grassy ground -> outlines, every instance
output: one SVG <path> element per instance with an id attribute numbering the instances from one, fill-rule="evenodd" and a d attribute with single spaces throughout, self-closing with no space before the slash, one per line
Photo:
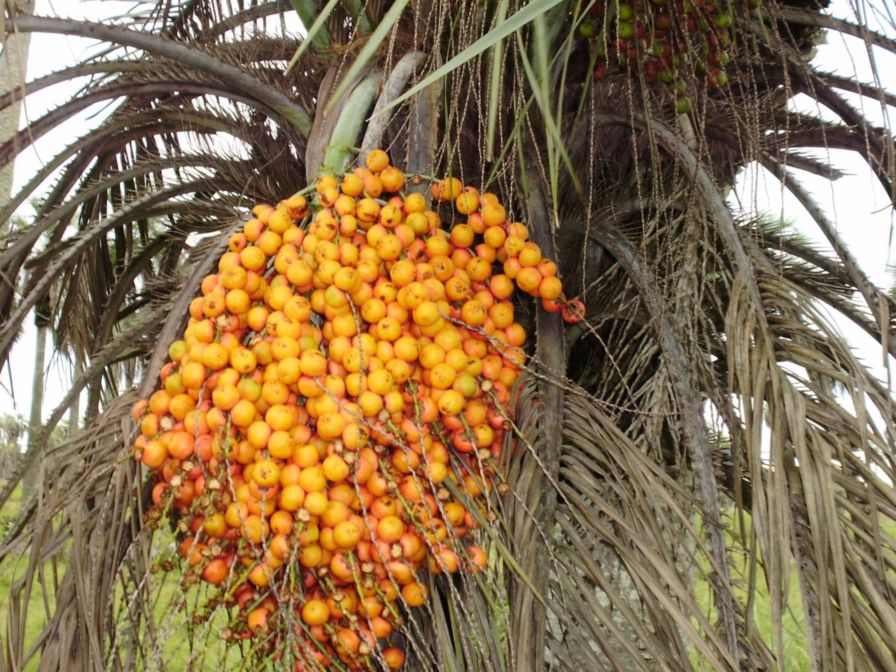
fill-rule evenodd
<path id="1" fill-rule="evenodd" d="M 207 598 L 207 588 L 205 584 L 195 585 L 185 588 L 180 584 L 180 573 L 175 571 L 167 574 L 161 572 L 151 575 L 149 593 L 154 596 L 154 616 L 152 629 L 144 628 L 141 638 L 144 643 L 148 644 L 149 658 L 140 669 L 147 672 L 168 670 L 215 671 L 240 669 L 240 650 L 226 643 L 219 637 L 220 630 L 227 625 L 228 613 L 220 608 L 201 618 L 194 619 L 194 615 L 199 614 Z M 154 551 L 164 556 L 174 557 L 176 553 L 173 534 L 163 528 L 154 536 Z M 123 608 L 133 596 L 125 596 L 119 591 L 119 603 Z"/>
<path id="2" fill-rule="evenodd" d="M 795 564 L 791 563 L 789 578 L 788 593 L 784 602 L 781 617 L 781 645 L 787 672 L 807 672 L 811 669 L 798 575 Z M 765 643 L 772 651 L 776 651 L 774 620 L 771 600 L 768 593 L 766 576 L 762 566 L 756 563 L 755 589 L 752 613 L 754 625 Z M 739 595 L 744 601 L 748 593 L 749 559 L 745 554 L 732 553 L 732 577 Z M 712 606 L 711 588 L 705 580 L 698 580 L 695 589 L 704 613 L 711 616 L 711 622 L 715 615 Z M 896 523 L 890 522 L 883 527 L 883 535 L 891 540 L 890 547 L 896 546 Z M 749 516 L 744 515 L 745 536 L 749 534 L 751 522 Z M 728 519 L 726 528 L 730 530 L 734 523 Z M 729 535 L 728 540 L 729 548 L 735 547 Z M 703 669 L 695 664 L 696 669 Z"/>
<path id="3" fill-rule="evenodd" d="M 792 564 L 789 579 L 789 590 L 783 608 L 781 618 L 781 639 L 783 654 L 788 672 L 809 672 L 810 667 L 799 583 L 796 567 Z M 753 600 L 753 622 L 761 637 L 771 650 L 775 651 L 775 632 L 772 605 L 767 588 L 767 579 L 762 566 L 756 563 L 754 580 L 756 587 Z M 732 579 L 741 600 L 746 600 L 749 591 L 750 561 L 746 554 L 732 553 Z M 698 600 L 702 607 L 704 614 L 710 615 L 710 623 L 715 617 L 711 587 L 706 580 L 698 580 L 695 589 Z M 750 518 L 744 515 L 745 534 L 749 535 L 750 525 Z M 729 548 L 739 547 L 729 535 L 728 540 Z M 695 658 L 694 662 L 697 669 L 706 669 Z M 702 570 L 707 571 L 709 566 L 704 566 Z"/>
<path id="4" fill-rule="evenodd" d="M 239 669 L 239 651 L 232 647 L 227 648 L 217 634 L 227 623 L 227 613 L 220 609 L 206 622 L 194 624 L 188 618 L 202 598 L 200 587 L 192 587 L 184 591 L 178 584 L 178 576 L 172 575 L 154 574 L 151 580 L 155 606 L 155 633 L 143 632 L 143 641 L 155 641 L 151 659 L 138 670 L 191 670 L 195 672 L 233 670 Z M 52 588 L 45 604 L 43 592 L 37 586 L 29 597 L 27 605 L 23 611 L 27 614 L 24 640 L 26 652 L 37 640 L 56 604 Z M 10 608 L 9 597 L 12 585 L 25 573 L 27 559 L 22 559 L 0 569 L 0 632 L 6 642 Z M 0 512 L 0 538 L 16 520 L 20 510 L 22 493 L 19 487 Z M 131 596 L 126 596 L 119 589 L 117 610 L 122 615 Z M 170 543 L 171 537 L 161 533 L 156 535 L 157 548 L 163 549 Z M 61 580 L 65 567 L 63 554 L 56 564 L 57 580 Z M 22 672 L 32 672 L 39 667 L 36 657 Z M 47 575 L 48 589 L 53 585 Z"/>
<path id="5" fill-rule="evenodd" d="M 47 619 L 47 614 L 55 608 L 55 595 L 48 595 L 46 604 L 40 590 L 35 590 L 29 597 L 27 605 L 21 610 L 27 615 L 24 639 L 26 651 L 37 640 Z M 6 642 L 10 608 L 16 608 L 10 604 L 10 591 L 13 585 L 26 571 L 27 559 L 23 557 L 14 563 L 0 567 L 0 630 Z M 10 499 L 0 512 L 0 538 L 5 535 L 18 516 L 21 504 L 22 493 L 21 486 L 14 491 Z M 37 669 L 37 660 L 25 668 L 25 672 Z M 57 568 L 59 579 L 65 570 L 61 563 Z M 52 577 L 47 573 L 46 578 L 48 585 L 52 585 Z"/>

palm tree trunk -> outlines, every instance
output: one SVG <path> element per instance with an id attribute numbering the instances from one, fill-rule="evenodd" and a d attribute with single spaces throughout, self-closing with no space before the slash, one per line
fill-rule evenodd
<path id="1" fill-rule="evenodd" d="M 32 491 L 40 465 L 42 446 L 48 437 L 42 437 L 42 400 L 44 392 L 46 344 L 50 323 L 50 311 L 48 302 L 42 302 L 36 307 L 35 316 L 35 325 L 37 329 L 37 334 L 35 346 L 35 357 L 32 381 L 30 417 L 29 417 L 27 450 L 29 454 L 30 464 L 24 478 L 23 485 L 24 496 L 28 496 Z"/>
<path id="2" fill-rule="evenodd" d="M 73 435 L 79 429 L 80 415 L 80 393 L 73 400 L 69 410 L 69 419 L 68 434 Z M 83 373 L 84 367 L 84 361 L 83 356 L 80 351 L 77 351 L 75 356 L 74 369 L 74 376 L 77 377 Z"/>
<path id="3" fill-rule="evenodd" d="M 0 61 L 0 91 L 5 92 L 21 91 L 21 98 L 24 99 L 24 86 L 26 78 L 30 33 L 15 33 L 6 37 Z M 0 140 L 4 141 L 13 136 L 18 129 L 21 109 L 21 104 L 12 104 L 0 114 Z M 8 201 L 12 192 L 13 182 L 14 164 L 12 162 L 0 169 L 0 197 Z M 16 3 L 18 10 L 22 13 L 34 13 L 34 0 L 22 0 Z"/>
<path id="4" fill-rule="evenodd" d="M 16 33 L 6 36 L 0 61 L 0 89 L 4 92 L 20 92 L 24 100 L 30 33 Z M 35 430 L 39 428 L 41 419 L 43 388 L 43 366 L 46 350 L 46 327 L 38 326 L 35 360 L 35 375 L 32 381 L 32 398 L 28 432 L 28 451 L 32 450 L 34 444 Z M 14 136 L 18 130 L 21 108 L 21 104 L 13 104 L 0 113 L 0 140 L 4 141 Z M 0 168 L 0 197 L 7 202 L 12 195 L 14 172 L 14 161 Z M 34 13 L 34 0 L 23 0 L 16 3 L 16 9 L 21 13 Z M 32 467 L 26 476 L 24 487 L 27 493 L 33 481 L 34 471 Z"/>

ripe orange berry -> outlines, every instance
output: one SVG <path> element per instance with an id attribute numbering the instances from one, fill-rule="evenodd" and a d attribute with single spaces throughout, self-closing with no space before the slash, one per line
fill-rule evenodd
<path id="1" fill-rule="evenodd" d="M 456 376 L 456 372 L 454 368 L 447 363 L 443 362 L 435 366 L 430 370 L 429 375 L 430 383 L 433 388 L 440 390 L 447 390 L 453 383 Z"/>
<path id="2" fill-rule="evenodd" d="M 403 586 L 401 593 L 404 600 L 410 607 L 416 607 L 421 606 L 426 602 L 428 595 L 428 589 L 422 584 L 416 581 L 414 581 Z"/>
<path id="3" fill-rule="evenodd" d="M 363 178 L 364 188 L 364 193 L 371 198 L 377 198 L 382 195 L 383 187 L 382 180 L 376 175 L 368 175 Z"/>
<path id="4" fill-rule="evenodd" d="M 343 549 L 350 549 L 355 547 L 361 539 L 362 535 L 362 529 L 358 524 L 350 520 L 340 522 L 336 525 L 333 531 L 333 539 L 337 546 Z"/>
<path id="5" fill-rule="evenodd" d="M 353 173 L 347 173 L 342 179 L 340 187 L 342 192 L 347 195 L 353 197 L 357 197 L 361 195 L 363 190 L 363 179 L 359 176 Z"/>
<path id="6" fill-rule="evenodd" d="M 369 390 L 377 394 L 384 395 L 391 391 L 395 384 L 393 377 L 387 369 L 380 369 L 371 372 L 368 376 L 367 382 Z"/>
<path id="7" fill-rule="evenodd" d="M 202 578 L 206 581 L 214 585 L 218 585 L 224 582 L 228 575 L 229 571 L 227 563 L 219 557 L 209 562 L 203 569 L 202 574 Z"/>
<path id="8" fill-rule="evenodd" d="M 393 345 L 393 349 L 395 357 L 406 362 L 412 362 L 416 361 L 419 354 L 419 349 L 416 339 L 409 336 L 402 336 L 395 341 Z"/>
<path id="9" fill-rule="evenodd" d="M 343 458 L 335 454 L 327 457 L 323 462 L 322 467 L 324 474 L 329 481 L 334 482 L 338 482 L 343 480 L 350 474 L 350 468 Z"/>
<path id="10" fill-rule="evenodd" d="M 220 280 L 223 287 L 228 290 L 235 289 L 239 289 L 245 287 L 247 280 L 247 274 L 245 269 L 241 266 L 237 264 L 222 269 L 220 276 Z M 236 259 L 239 259 L 238 254 Z"/>
<path id="11" fill-rule="evenodd" d="M 266 631 L 268 626 L 267 621 L 269 610 L 263 607 L 259 607 L 249 612 L 247 619 L 247 625 L 251 631 Z"/>
<path id="12" fill-rule="evenodd" d="M 317 466 L 310 466 L 302 469 L 299 478 L 299 484 L 306 494 L 306 502 L 305 500 L 306 509 L 309 505 L 310 493 L 323 493 L 327 486 L 327 479 L 321 468 Z"/>
<path id="13" fill-rule="evenodd" d="M 268 563 L 258 563 L 249 573 L 248 577 L 251 583 L 260 588 L 264 588 L 271 584 L 273 577 L 273 569 Z M 259 608 L 250 613 L 250 617 L 254 613 L 258 613 L 257 620 L 258 618 L 259 627 L 264 628 L 266 627 L 267 610 L 263 608 Z"/>
<path id="14" fill-rule="evenodd" d="M 460 180 L 454 177 L 450 177 L 439 181 L 432 186 L 432 193 L 434 198 L 441 201 L 454 201 L 462 193 L 463 185 Z"/>
<path id="15" fill-rule="evenodd" d="M 377 322 L 376 327 L 376 335 L 385 341 L 390 342 L 397 340 L 402 335 L 402 324 L 394 318 L 386 316 Z"/>
<path id="16" fill-rule="evenodd" d="M 303 375 L 314 377 L 319 377 L 325 373 L 327 365 L 327 359 L 325 355 L 318 350 L 313 350 L 309 349 L 302 352 L 300 357 L 301 371 Z"/>
<path id="17" fill-rule="evenodd" d="M 478 282 L 483 282 L 488 279 L 492 271 L 491 263 L 479 257 L 475 257 L 469 261 L 465 269 L 471 280 Z"/>
<path id="18" fill-rule="evenodd" d="M 283 430 L 278 430 L 270 433 L 266 442 L 266 446 L 272 457 L 279 459 L 289 459 L 292 455 L 295 443 L 289 433 Z"/>
<path id="19" fill-rule="evenodd" d="M 404 197 L 403 208 L 406 214 L 421 213 L 426 210 L 426 200 L 421 193 L 411 192 Z"/>
<path id="20" fill-rule="evenodd" d="M 288 208 L 284 205 L 278 207 L 268 216 L 267 225 L 269 230 L 277 234 L 283 234 L 292 224 L 292 217 Z"/>
<path id="21" fill-rule="evenodd" d="M 244 224 L 243 231 L 247 241 L 253 243 L 257 240 L 261 233 L 264 229 L 265 225 L 259 218 L 253 217 Z"/>
<path id="22" fill-rule="evenodd" d="M 281 509 L 285 511 L 293 512 L 298 510 L 304 502 L 305 498 L 305 491 L 297 484 L 291 484 L 284 487 L 280 492 L 278 502 Z"/>
<path id="23" fill-rule="evenodd" d="M 384 404 L 382 396 L 370 391 L 363 391 L 358 397 L 358 404 L 361 410 L 362 415 L 366 418 L 371 418 L 378 415 L 383 408 Z"/>
<path id="24" fill-rule="evenodd" d="M 464 303 L 461 309 L 461 318 L 464 322 L 473 327 L 478 327 L 483 325 L 488 316 L 486 307 L 481 303 L 475 300 L 471 300 Z"/>
<path id="25" fill-rule="evenodd" d="M 504 274 L 508 277 L 515 280 L 517 276 L 522 268 L 522 266 L 518 259 L 514 257 L 509 257 L 503 264 Z"/>
<path id="26" fill-rule="evenodd" d="M 524 241 L 529 240 L 529 233 L 526 226 L 519 222 L 514 222 L 507 225 L 508 235 L 517 237 Z"/>
<path id="27" fill-rule="evenodd" d="M 520 289 L 528 293 L 532 294 L 536 293 L 543 279 L 541 275 L 537 269 L 533 267 L 524 267 L 519 270 L 515 280 Z"/>
<path id="28" fill-rule="evenodd" d="M 386 234 L 379 239 L 375 246 L 376 252 L 380 258 L 387 261 L 397 259 L 403 247 L 398 237 L 392 234 Z"/>
<path id="29" fill-rule="evenodd" d="M 429 326 L 435 323 L 439 320 L 440 316 L 438 308 L 434 302 L 430 301 L 422 301 L 417 307 L 413 309 L 413 318 L 415 323 L 424 327 Z"/>
<path id="30" fill-rule="evenodd" d="M 467 215 L 472 213 L 478 209 L 480 203 L 478 190 L 472 187 L 468 186 L 463 188 L 463 192 L 455 198 L 455 205 L 458 211 L 462 214 Z"/>
<path id="31" fill-rule="evenodd" d="M 274 460 L 262 460 L 254 465 L 252 472 L 252 479 L 257 485 L 263 488 L 272 487 L 279 482 L 280 468 Z"/>
<path id="32" fill-rule="evenodd" d="M 526 242 L 522 247 L 519 253 L 519 259 L 521 264 L 525 267 L 535 267 L 542 261 L 542 254 L 538 245 L 532 242 Z"/>
<path id="33" fill-rule="evenodd" d="M 236 233 L 231 236 L 228 243 L 228 250 L 232 252 L 239 252 L 247 246 L 248 240 L 245 233 L 239 232 L 241 233 Z"/>
<path id="34" fill-rule="evenodd" d="M 501 248 L 508 257 L 517 257 L 522 251 L 526 243 L 523 239 L 512 235 L 506 238 L 502 248 Z"/>
<path id="35" fill-rule="evenodd" d="M 313 568 L 318 566 L 323 562 L 324 558 L 323 549 L 317 545 L 308 545 L 301 548 L 299 555 L 299 561 L 302 566 L 306 568 Z M 329 616 L 329 612 L 327 608 L 327 617 Z M 326 605 L 324 602 L 324 607 L 326 610 Z"/>
<path id="36" fill-rule="evenodd" d="M 504 301 L 492 306 L 488 312 L 490 318 L 497 329 L 503 329 L 513 323 L 514 317 L 514 311 L 513 306 L 510 302 Z"/>
<path id="37" fill-rule="evenodd" d="M 318 599 L 310 599 L 303 605 L 301 611 L 302 619 L 308 626 L 322 625 L 329 620 L 329 609 L 325 601 Z"/>
<path id="38" fill-rule="evenodd" d="M 242 289 L 238 288 L 229 290 L 225 297 L 225 306 L 228 312 L 232 314 L 243 314 L 247 312 L 251 305 L 251 300 L 248 293 Z"/>
<path id="39" fill-rule="evenodd" d="M 229 361 L 229 353 L 220 343 L 210 343 L 203 348 L 201 356 L 203 365 L 208 369 L 216 371 L 225 367 Z"/>
<path id="40" fill-rule="evenodd" d="M 369 224 L 375 222 L 380 212 L 380 206 L 374 198 L 368 197 L 360 200 L 357 206 L 355 216 L 359 222 Z"/>
<path id="41" fill-rule="evenodd" d="M 495 250 L 502 248 L 503 245 L 507 237 L 506 231 L 500 226 L 489 226 L 483 233 L 484 243 Z"/>
<path id="42" fill-rule="evenodd" d="M 404 533 L 406 528 L 402 521 L 398 516 L 394 515 L 387 515 L 380 519 L 376 525 L 376 530 L 377 538 L 389 543 L 393 543 L 398 541 Z"/>
<path id="43" fill-rule="evenodd" d="M 304 214 L 307 209 L 307 201 L 303 195 L 295 194 L 285 201 L 285 205 L 291 216 L 295 219 L 300 219 Z"/>
<path id="44" fill-rule="evenodd" d="M 452 228 L 450 236 L 451 242 L 455 247 L 468 248 L 472 246 L 475 237 L 475 233 L 469 224 L 457 224 Z M 464 196 L 462 195 L 458 200 L 462 199 Z"/>
<path id="45" fill-rule="evenodd" d="M 556 275 L 558 271 L 557 264 L 553 261 L 549 259 L 542 259 L 539 263 L 537 267 L 543 276 L 547 277 Z"/>
<path id="46" fill-rule="evenodd" d="M 390 229 L 396 228 L 403 221 L 403 211 L 398 207 L 391 205 L 387 205 L 380 210 L 379 217 L 380 222 L 386 227 Z"/>
<path id="47" fill-rule="evenodd" d="M 453 390 L 446 390 L 439 398 L 437 403 L 440 414 L 452 416 L 459 414 L 463 409 L 465 402 L 464 396 L 458 392 Z"/>
<path id="48" fill-rule="evenodd" d="M 487 202 L 482 206 L 480 211 L 483 223 L 487 228 L 491 226 L 497 226 L 503 224 L 506 219 L 506 213 L 504 208 L 499 203 Z"/>
<path id="49" fill-rule="evenodd" d="M 152 469 L 157 469 L 162 466 L 168 457 L 168 452 L 166 447 L 159 441 L 149 441 L 143 449 L 141 459 L 144 465 Z"/>
<path id="50" fill-rule="evenodd" d="M 416 272 L 416 267 L 410 260 L 404 259 L 394 262 L 389 272 L 389 276 L 393 284 L 397 287 L 402 288 L 410 284 L 414 281 Z"/>
<path id="51" fill-rule="evenodd" d="M 255 271 L 261 270 L 266 265 L 266 255 L 259 247 L 253 246 L 244 248 L 240 253 L 240 261 L 242 265 L 246 270 Z"/>
<path id="52" fill-rule="evenodd" d="M 374 149 L 369 152 L 365 158 L 365 164 L 368 169 L 374 173 L 380 173 L 389 166 L 389 158 L 385 151 L 381 149 Z"/>
<path id="53" fill-rule="evenodd" d="M 420 365 L 426 369 L 430 369 L 444 362 L 446 353 L 444 349 L 437 343 L 427 343 L 420 351 L 418 359 Z"/>
<path id="54" fill-rule="evenodd" d="M 383 650 L 382 655 L 385 662 L 389 669 L 397 670 L 402 668 L 405 662 L 405 655 L 403 651 L 396 647 L 390 647 Z"/>
<path id="55" fill-rule="evenodd" d="M 562 282 L 555 276 L 545 276 L 541 281 L 536 291 L 537 291 L 538 296 L 546 300 L 554 300 L 559 298 L 562 294 Z"/>
<path id="56" fill-rule="evenodd" d="M 504 330 L 504 339 L 507 344 L 514 347 L 520 347 L 525 343 L 526 337 L 525 329 L 519 323 L 511 323 Z"/>
<path id="57" fill-rule="evenodd" d="M 382 182 L 384 191 L 392 193 L 400 191 L 404 185 L 405 181 L 404 173 L 400 170 L 392 166 L 388 166 L 380 172 L 379 176 Z"/>

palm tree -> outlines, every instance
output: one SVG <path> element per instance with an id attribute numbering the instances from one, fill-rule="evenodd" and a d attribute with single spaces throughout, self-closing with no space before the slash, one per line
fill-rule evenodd
<path id="1" fill-rule="evenodd" d="M 186 640 L 195 670 L 216 636 L 203 612 L 174 632 L 170 618 L 184 604 L 150 571 L 167 560 L 143 514 L 149 501 L 139 467 L 128 459 L 131 403 L 153 390 L 170 341 L 184 328 L 188 303 L 242 217 L 255 202 L 276 202 L 315 178 L 322 166 L 339 169 L 361 148 L 384 147 L 408 172 L 425 176 L 452 174 L 496 192 L 561 267 L 567 288 L 587 305 L 587 319 L 573 327 L 523 301 L 519 306 L 534 337 L 518 407 L 519 446 L 505 466 L 505 484 L 489 534 L 490 566 L 484 578 L 437 582 L 429 607 L 408 615 L 406 642 L 413 670 L 787 670 L 786 628 L 802 628 L 810 670 L 896 670 L 893 405 L 891 391 L 855 356 L 828 316 L 834 313 L 857 325 L 893 357 L 893 298 L 873 285 L 801 180 L 802 172 L 834 180 L 842 171 L 810 150 L 843 148 L 862 157 L 892 199 L 895 159 L 892 133 L 868 121 L 845 93 L 890 107 L 895 93 L 870 83 L 821 71 L 810 60 L 823 31 L 861 37 L 871 56 L 896 44 L 861 17 L 888 17 L 863 0 L 852 23 L 827 14 L 825 0 L 575 2 L 570 0 L 455 2 L 165 0 L 137 2 L 128 14 L 99 24 L 6 11 L 6 32 L 88 36 L 100 42 L 91 55 L 27 85 L 29 95 L 77 77 L 82 88 L 0 147 L 3 166 L 42 135 L 95 103 L 108 105 L 101 122 L 70 139 L 2 209 L 3 221 L 34 195 L 42 198 L 30 226 L 2 241 L 0 354 L 8 357 L 22 322 L 50 296 L 57 346 L 85 364 L 43 429 L 46 438 L 83 389 L 88 393 L 84 427 L 58 446 L 34 452 L 3 482 L 2 505 L 32 462 L 41 480 L 0 549 L 0 566 L 18 566 L 9 594 L 0 668 L 12 670 L 37 657 L 43 670 L 186 669 L 166 658 L 170 640 Z M 746 165 L 761 166 L 805 207 L 834 252 L 820 251 L 788 230 L 739 217 L 725 200 Z M 826 117 L 796 112 L 787 103 L 800 93 L 825 106 Z M 46 595 L 43 616 L 27 609 L 32 593 Z M 756 622 L 759 599 L 770 605 L 769 629 Z M 247 647 L 241 666 L 266 666 Z M 14 91 L 0 98 L 3 109 L 19 100 Z M 290 33 L 297 14 L 308 34 Z"/>

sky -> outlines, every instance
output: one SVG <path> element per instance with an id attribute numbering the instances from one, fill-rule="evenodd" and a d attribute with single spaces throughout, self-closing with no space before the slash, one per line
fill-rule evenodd
<path id="1" fill-rule="evenodd" d="M 800 179 L 811 191 L 837 226 L 838 231 L 873 282 L 880 287 L 890 287 L 894 279 L 890 269 L 894 261 L 893 212 L 879 183 L 859 158 L 844 151 L 830 151 L 828 160 L 850 174 L 833 183 L 798 172 Z M 792 196 L 783 192 L 779 183 L 755 168 L 744 170 L 731 203 L 749 213 L 763 212 L 789 220 L 822 249 L 830 249 L 808 215 Z M 876 75 L 884 89 L 896 92 L 896 56 L 874 47 L 876 71 L 871 68 L 865 45 L 859 39 L 831 37 L 828 43 L 819 46 L 815 62 L 830 71 L 846 75 L 858 73 L 862 81 L 873 82 Z M 0 413 L 16 413 L 28 418 L 34 355 L 35 330 L 30 320 L 13 350 L 9 364 L 0 373 Z M 32 38 L 28 67 L 29 80 L 76 61 L 94 43 L 85 39 L 35 34 Z M 95 19 L 126 11 L 134 3 L 111 0 L 76 2 L 72 0 L 37 0 L 36 14 Z M 17 163 L 14 190 L 23 185 L 39 166 L 54 155 L 54 148 L 72 127 L 67 126 L 43 136 Z M 50 344 L 45 364 L 47 374 L 42 416 L 47 417 L 64 396 L 68 363 L 55 354 Z M 839 319 L 838 324 L 854 346 L 859 357 L 873 366 L 881 379 L 886 381 L 889 361 L 869 336 Z M 22 122 L 37 118 L 72 90 L 72 84 L 54 87 L 29 98 Z M 894 110 L 883 111 L 878 103 L 850 95 L 850 100 L 877 123 L 892 126 Z M 831 9 L 836 16 L 855 19 L 855 3 L 848 0 L 835 0 Z M 876 25 L 875 12 L 886 14 L 889 0 L 872 0 L 869 19 L 871 26 L 884 33 L 886 24 Z M 102 110 L 97 106 L 84 111 L 77 119 L 86 126 Z M 794 101 L 794 109 L 817 110 L 810 101 Z"/>

